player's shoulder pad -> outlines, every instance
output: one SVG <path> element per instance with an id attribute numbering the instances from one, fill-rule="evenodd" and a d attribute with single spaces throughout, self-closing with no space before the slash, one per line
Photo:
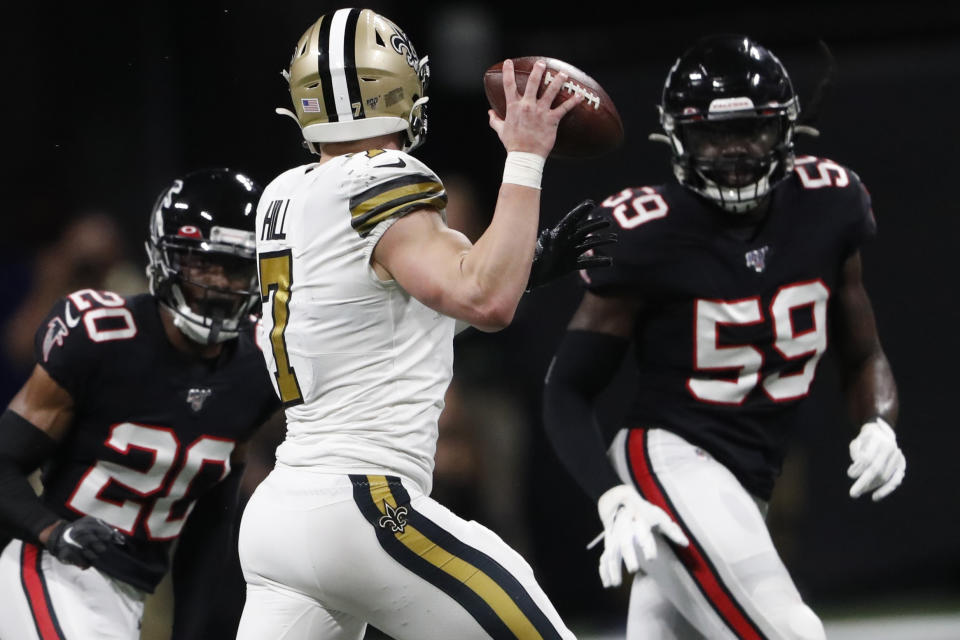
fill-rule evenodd
<path id="1" fill-rule="evenodd" d="M 645 266 L 655 262 L 675 245 L 672 241 L 678 225 L 673 222 L 674 210 L 670 198 L 676 196 L 664 185 L 625 188 L 609 195 L 600 202 L 591 214 L 591 218 L 607 219 L 610 223 L 610 230 L 617 233 L 618 242 L 597 249 L 597 253 L 612 258 L 611 266 L 583 270 L 580 274 L 586 286 L 594 291 L 609 290 L 633 286 Z"/>
<path id="2" fill-rule="evenodd" d="M 807 155 L 802 155 L 795 158 L 793 171 L 799 181 L 801 187 L 810 190 L 845 190 L 856 192 L 862 188 L 862 183 L 858 175 L 849 168 L 829 158 Z"/>
<path id="3" fill-rule="evenodd" d="M 318 167 L 316 162 L 309 163 L 290 168 L 275 176 L 263 189 L 264 193 L 278 189 L 282 189 L 292 181 L 298 180 Z"/>
<path id="4" fill-rule="evenodd" d="M 108 357 L 107 353 L 100 345 L 134 338 L 138 333 L 134 307 L 141 296 L 126 298 L 114 292 L 90 289 L 80 289 L 57 300 L 37 329 L 34 340 L 34 350 L 36 362 L 42 365 L 62 383 L 98 359 Z"/>
<path id="5" fill-rule="evenodd" d="M 271 201 L 277 198 L 277 194 L 287 194 L 296 188 L 300 181 L 304 179 L 304 176 L 310 175 L 317 167 L 319 163 L 314 162 L 293 167 L 286 170 L 277 175 L 270 180 L 263 189 L 257 207 L 258 214 L 261 215 L 269 208 Z M 280 198 L 288 197 L 281 195 Z"/>
<path id="6" fill-rule="evenodd" d="M 404 152 L 396 150 L 373 149 L 348 155 L 343 166 L 347 179 L 345 183 L 351 217 L 351 225 L 361 236 L 365 236 L 379 223 L 391 217 L 399 217 L 419 208 L 431 208 L 441 211 L 446 207 L 447 197 L 442 181 L 432 170 L 419 160 Z"/>
<path id="7" fill-rule="evenodd" d="M 872 203 L 870 193 L 857 173 L 851 169 L 829 158 L 810 156 L 798 156 L 795 161 L 794 172 L 801 188 L 806 191 L 816 193 L 837 202 L 843 210 L 848 211 L 857 219 L 865 215 L 873 220 Z"/>
<path id="8" fill-rule="evenodd" d="M 656 233 L 655 229 L 665 225 L 672 211 L 670 191 L 664 185 L 651 186 L 629 187 L 608 196 L 600 201 L 592 216 L 608 218 L 618 232 L 626 232 L 626 236 L 638 235 L 641 230 L 646 234 Z"/>

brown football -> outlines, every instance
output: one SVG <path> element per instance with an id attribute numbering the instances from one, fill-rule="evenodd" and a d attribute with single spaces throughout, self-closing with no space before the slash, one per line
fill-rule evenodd
<path id="1" fill-rule="evenodd" d="M 623 125 L 616 107 L 606 92 L 596 81 L 579 69 L 570 64 L 544 55 L 513 58 L 518 90 L 523 95 L 531 69 L 536 61 L 542 59 L 548 64 L 538 92 L 538 97 L 555 75 L 562 71 L 568 75 L 568 80 L 554 102 L 554 107 L 576 93 L 584 94 L 584 100 L 564 117 L 559 126 L 552 156 L 578 158 L 599 156 L 615 149 L 623 142 L 624 134 Z M 501 61 L 486 70 L 483 80 L 487 99 L 494 111 L 501 117 L 506 113 Z"/>

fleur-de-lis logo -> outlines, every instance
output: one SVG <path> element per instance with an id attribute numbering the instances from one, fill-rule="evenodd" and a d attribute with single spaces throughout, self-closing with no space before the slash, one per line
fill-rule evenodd
<path id="1" fill-rule="evenodd" d="M 384 506 L 386 514 L 380 517 L 378 524 L 380 527 L 385 529 L 389 526 L 391 532 L 398 532 L 403 533 L 407 524 L 406 517 L 408 512 L 406 507 L 402 506 L 395 509 L 384 499 Z"/>
<path id="2" fill-rule="evenodd" d="M 390 41 L 393 48 L 397 53 L 405 56 L 408 65 L 417 72 L 418 69 L 419 58 L 411 42 L 404 32 L 398 28 L 395 33 L 391 36 Z"/>

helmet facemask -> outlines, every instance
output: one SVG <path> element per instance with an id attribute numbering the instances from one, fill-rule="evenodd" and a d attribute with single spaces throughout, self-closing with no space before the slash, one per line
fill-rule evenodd
<path id="1" fill-rule="evenodd" d="M 672 121 L 667 129 L 673 152 L 674 173 L 681 183 L 730 212 L 739 213 L 747 212 L 757 207 L 774 186 L 792 171 L 794 162 L 792 138 L 794 117 L 790 118 L 789 109 L 779 110 L 768 109 L 759 113 L 731 114 L 715 118 L 698 117 Z"/>
<path id="2" fill-rule="evenodd" d="M 210 345 L 236 338 L 242 325 L 250 314 L 259 297 L 254 251 L 231 245 L 216 245 L 209 243 L 188 243 L 162 238 L 158 242 L 148 242 L 147 250 L 150 261 L 147 271 L 150 281 L 150 290 L 164 306 L 172 312 L 175 326 L 194 342 Z"/>

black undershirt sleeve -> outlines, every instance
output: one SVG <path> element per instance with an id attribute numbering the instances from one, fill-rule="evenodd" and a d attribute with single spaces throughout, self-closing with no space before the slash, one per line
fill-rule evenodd
<path id="1" fill-rule="evenodd" d="M 572 329 L 566 333 L 560 344 L 548 371 L 544 387 L 543 410 L 546 432 L 553 447 L 564 466 L 588 495 L 596 501 L 606 490 L 621 483 L 607 456 L 607 448 L 594 412 L 594 399 L 614 378 L 628 349 L 629 339 L 608 334 Z"/>
<path id="2" fill-rule="evenodd" d="M 8 409 L 0 417 L 0 532 L 39 545 L 38 535 L 47 527 L 60 519 L 57 514 L 45 506 L 28 481 L 28 476 L 56 451 L 57 443 L 49 435 L 18 414 Z"/>

